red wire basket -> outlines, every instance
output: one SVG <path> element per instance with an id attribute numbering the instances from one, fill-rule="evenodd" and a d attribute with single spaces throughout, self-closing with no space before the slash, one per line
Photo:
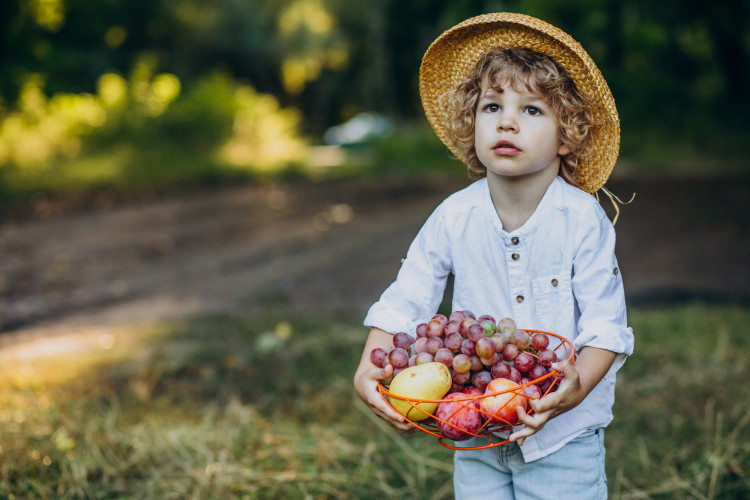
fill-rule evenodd
<path id="1" fill-rule="evenodd" d="M 424 413 L 416 406 L 421 403 L 453 403 L 445 419 L 434 415 L 422 421 L 415 421 L 405 417 L 408 422 L 418 430 L 437 437 L 441 445 L 447 448 L 457 450 L 473 450 L 490 448 L 508 443 L 508 439 L 501 438 L 500 434 L 511 429 L 518 423 L 514 421 L 515 408 L 510 411 L 503 411 L 504 407 L 520 400 L 527 401 L 528 397 L 523 390 L 534 384 L 538 385 L 551 378 L 553 383 L 543 392 L 542 397 L 553 391 L 562 377 L 561 373 L 553 369 L 543 376 L 508 389 L 479 395 L 453 396 L 437 400 L 429 399 L 408 398 L 394 394 L 381 384 L 377 387 L 384 401 L 393 409 L 389 399 L 398 399 L 408 403 L 419 414 Z M 550 344 L 549 348 L 558 354 L 558 360 L 563 355 L 571 364 L 575 364 L 576 351 L 570 341 L 559 335 L 547 331 L 524 329 L 528 334 L 541 333 L 548 335 L 556 345 Z M 462 412 L 477 412 L 481 415 L 482 423 L 478 430 L 472 431 L 455 425 L 450 419 Z M 450 427 L 465 439 L 479 437 L 487 440 L 486 444 L 469 447 L 457 447 L 445 441 L 455 441 L 444 436 L 441 430 L 445 431 L 445 425 Z M 496 398 L 499 396 L 507 401 L 492 413 L 482 409 L 479 402 L 486 398 Z M 525 405 L 527 415 L 533 411 L 529 405 Z"/>

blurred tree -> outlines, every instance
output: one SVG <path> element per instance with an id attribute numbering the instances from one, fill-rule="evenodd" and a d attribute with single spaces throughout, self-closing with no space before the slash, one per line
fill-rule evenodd
<path id="1" fill-rule="evenodd" d="M 0 103 L 10 109 L 29 78 L 41 79 L 45 94 L 93 92 L 99 76 L 112 72 L 127 76 L 146 53 L 156 61 L 156 70 L 175 74 L 186 89 L 217 70 L 262 92 L 276 95 L 283 107 L 293 106 L 302 111 L 304 130 L 315 135 L 363 110 L 376 110 L 404 120 L 422 119 L 417 84 L 419 61 L 430 43 L 445 29 L 470 16 L 486 12 L 506 10 L 538 16 L 573 34 L 597 61 L 615 94 L 624 122 L 664 128 L 670 134 L 696 126 L 685 115 L 701 113 L 705 119 L 749 129 L 742 117 L 750 110 L 746 89 L 750 87 L 750 4 L 745 0 L 724 0 L 707 7 L 696 0 L 564 0 L 383 0 L 376 2 L 362 0 L 162 0 L 6 0 L 0 3 Z M 710 114 L 730 94 L 738 112 L 721 119 Z"/>

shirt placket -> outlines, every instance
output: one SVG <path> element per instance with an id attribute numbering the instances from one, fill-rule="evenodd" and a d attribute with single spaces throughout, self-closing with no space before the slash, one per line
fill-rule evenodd
<path id="1" fill-rule="evenodd" d="M 519 236 L 511 236 L 506 247 L 506 259 L 508 271 L 511 296 L 511 301 L 513 308 L 513 319 L 520 325 L 529 325 L 531 322 L 531 314 L 529 301 L 530 297 L 527 296 L 525 273 L 525 260 L 527 256 L 526 248 L 524 239 Z"/>

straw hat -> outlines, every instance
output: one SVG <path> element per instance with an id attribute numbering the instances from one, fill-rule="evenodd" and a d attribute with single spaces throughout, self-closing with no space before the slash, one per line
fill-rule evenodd
<path id="1" fill-rule="evenodd" d="M 443 110 L 439 103 L 440 95 L 455 88 L 473 68 L 482 54 L 492 48 L 524 48 L 548 55 L 569 74 L 582 96 L 590 106 L 595 118 L 596 127 L 592 131 L 592 140 L 581 154 L 576 175 L 581 189 L 593 194 L 604 185 L 615 165 L 619 151 L 620 135 L 619 117 L 612 94 L 600 71 L 580 44 L 563 31 L 543 21 L 527 15 L 510 13 L 492 13 L 478 16 L 467 20 L 444 32 L 429 48 L 423 58 L 420 70 L 420 94 L 427 118 L 441 140 L 459 159 L 465 162 L 447 133 Z"/>

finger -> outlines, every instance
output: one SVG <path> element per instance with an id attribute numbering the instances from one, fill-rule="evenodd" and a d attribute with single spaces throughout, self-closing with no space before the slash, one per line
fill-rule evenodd
<path id="1" fill-rule="evenodd" d="M 529 428 L 525 427 L 511 434 L 508 438 L 510 442 L 517 442 L 518 446 L 522 446 L 525 441 L 526 437 L 533 435 L 534 431 L 533 433 Z"/>
<path id="2" fill-rule="evenodd" d="M 516 408 L 518 418 L 520 423 L 524 424 L 528 428 L 536 430 L 541 429 L 544 425 L 548 419 L 547 415 L 543 413 L 538 413 L 533 415 L 529 415 L 519 407 Z"/>
<path id="3" fill-rule="evenodd" d="M 387 422 L 392 427 L 403 433 L 412 433 L 418 430 L 415 426 L 404 417 L 386 405 L 386 410 L 383 411 L 378 408 L 374 408 L 375 414 Z"/>
<path id="4" fill-rule="evenodd" d="M 551 392 L 545 396 L 540 399 L 530 399 L 529 403 L 534 412 L 538 414 L 546 411 L 558 405 L 559 403 L 560 395 L 556 392 Z"/>
<path id="5" fill-rule="evenodd" d="M 567 360 L 563 360 L 552 364 L 551 367 L 561 373 L 560 374 L 561 378 L 565 379 L 578 378 L 578 373 L 574 366 Z"/>
<path id="6" fill-rule="evenodd" d="M 400 423 L 405 423 L 406 425 L 410 425 L 403 416 L 392 408 L 386 400 L 387 396 L 383 395 L 376 389 L 376 398 L 368 400 L 368 404 L 383 418 L 390 421 L 394 421 Z"/>
<path id="7" fill-rule="evenodd" d="M 522 437 L 517 437 L 514 439 L 512 435 L 509 439 L 512 442 L 517 442 L 518 446 L 523 446 L 523 444 L 525 441 L 525 437 L 521 436 Z"/>
<path id="8" fill-rule="evenodd" d="M 520 422 L 524 424 L 524 427 L 513 433 L 509 437 L 510 442 L 517 442 L 519 446 L 522 446 L 526 437 L 533 435 L 543 428 L 548 418 L 544 415 L 539 415 L 531 416 L 527 415 L 521 410 L 518 407 L 517 410 Z"/>

